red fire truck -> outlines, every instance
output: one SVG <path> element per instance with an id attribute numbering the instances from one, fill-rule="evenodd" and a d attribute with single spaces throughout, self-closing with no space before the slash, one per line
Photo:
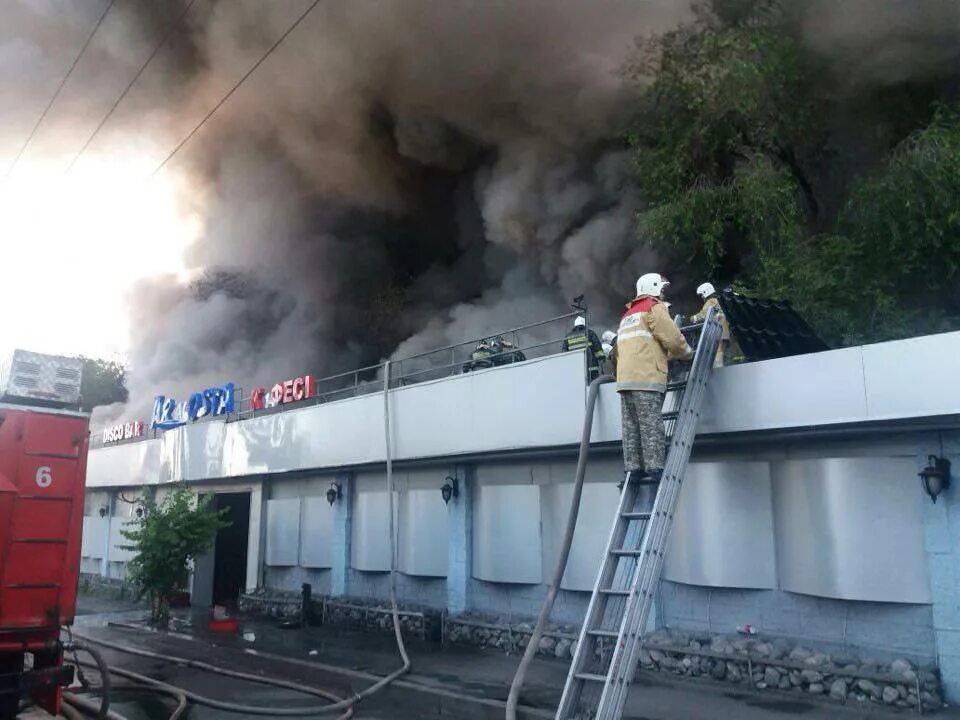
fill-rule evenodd
<path id="1" fill-rule="evenodd" d="M 56 715 L 59 711 L 62 688 L 73 680 L 73 668 L 63 664 L 63 648 L 60 638 L 61 627 L 72 624 L 74 618 L 80 558 L 85 477 L 89 430 L 88 415 L 78 412 L 80 368 L 77 360 L 19 352 L 0 371 L 0 720 L 15 718 L 20 701 L 29 701 Z"/>

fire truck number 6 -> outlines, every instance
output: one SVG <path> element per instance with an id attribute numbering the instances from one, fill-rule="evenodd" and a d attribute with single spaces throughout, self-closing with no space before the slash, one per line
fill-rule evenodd
<path id="1" fill-rule="evenodd" d="M 36 470 L 35 481 L 38 487 L 43 488 L 47 488 L 52 484 L 53 480 L 50 466 L 41 466 Z"/>

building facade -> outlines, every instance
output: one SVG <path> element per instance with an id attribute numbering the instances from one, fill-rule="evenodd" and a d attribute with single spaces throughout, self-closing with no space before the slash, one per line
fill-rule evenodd
<path id="1" fill-rule="evenodd" d="M 137 495 L 185 481 L 231 509 L 237 530 L 195 569 L 194 600 L 208 602 L 237 588 L 298 590 L 307 581 L 315 593 L 346 598 L 388 598 L 389 510 L 385 473 L 385 410 L 389 412 L 398 534 L 398 591 L 401 602 L 456 614 L 481 613 L 517 620 L 536 616 L 555 563 L 570 502 L 585 401 L 585 359 L 580 353 L 566 353 L 405 386 L 384 393 L 371 393 L 231 422 L 218 419 L 181 425 L 154 437 L 90 451 L 83 568 L 85 572 L 121 578 L 128 555 L 118 547 L 120 527 L 134 517 Z M 827 648 L 842 648 L 939 664 L 948 698 L 960 700 L 960 491 L 951 486 L 933 503 L 917 475 L 933 455 L 957 462 L 960 451 L 960 332 L 715 369 L 670 542 L 655 617 L 659 627 L 726 634 L 748 624 L 764 633 Z M 585 610 L 616 506 L 621 471 L 619 406 L 614 387 L 606 385 L 599 399 L 581 511 L 554 618 L 579 624 Z"/>

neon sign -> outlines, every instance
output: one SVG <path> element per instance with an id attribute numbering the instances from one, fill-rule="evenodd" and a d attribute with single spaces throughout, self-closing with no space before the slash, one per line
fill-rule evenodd
<path id="1" fill-rule="evenodd" d="M 234 383 L 227 383 L 222 386 L 210 388 L 193 394 L 180 405 L 174 398 L 161 395 L 156 395 L 150 427 L 164 430 L 175 428 L 208 416 L 218 416 L 234 411 L 235 407 Z"/>
<path id="2" fill-rule="evenodd" d="M 263 387 L 256 388 L 251 395 L 250 402 L 251 410 L 260 410 L 306 399 L 315 396 L 315 384 L 313 375 L 304 375 L 274 385 L 269 392 Z"/>
<path id="3" fill-rule="evenodd" d="M 144 423 L 140 421 L 118 424 L 103 429 L 103 443 L 106 444 L 143 436 L 144 430 Z"/>

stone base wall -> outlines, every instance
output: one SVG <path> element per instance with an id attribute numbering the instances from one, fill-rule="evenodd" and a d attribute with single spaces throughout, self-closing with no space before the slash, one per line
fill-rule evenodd
<path id="1" fill-rule="evenodd" d="M 801 693 L 844 704 L 885 705 L 922 712 L 932 711 L 944 707 L 939 673 L 935 664 L 919 665 L 902 658 L 886 661 L 873 658 L 827 654 L 781 639 L 768 641 L 758 636 L 692 634 L 662 630 L 647 636 L 640 658 L 640 669 L 725 682 L 762 691 Z M 502 618 L 472 615 L 444 618 L 444 642 L 493 648 L 509 652 L 523 653 L 530 639 L 534 623 L 509 624 Z M 569 661 L 576 649 L 579 628 L 572 625 L 550 624 L 539 642 L 537 655 Z M 602 650 L 613 652 L 612 639 Z"/>
<path id="2" fill-rule="evenodd" d="M 524 652 L 530 640 L 535 622 L 510 624 L 505 618 L 472 614 L 468 616 L 444 617 L 443 638 L 444 643 L 494 648 L 510 653 L 520 653 Z M 551 657 L 562 660 L 570 660 L 578 638 L 579 626 L 570 624 L 549 623 L 538 644 L 537 654 L 544 657 Z"/>
<path id="3" fill-rule="evenodd" d="M 943 707 L 939 672 L 934 664 L 919 666 L 901 658 L 889 662 L 867 657 L 829 655 L 780 639 L 768 641 L 758 637 L 713 635 L 708 636 L 666 631 L 659 631 L 647 637 L 640 658 L 640 667 L 646 670 L 664 672 L 693 677 L 701 677 L 748 686 L 761 691 L 774 690 L 818 696 L 841 703 L 864 705 L 880 704 L 924 712 Z"/>
<path id="4" fill-rule="evenodd" d="M 78 588 L 83 593 L 96 596 L 117 599 L 131 599 L 136 597 L 136 592 L 125 580 L 111 577 L 104 577 L 98 574 L 88 573 L 80 573 Z"/>
<path id="5" fill-rule="evenodd" d="M 392 610 L 388 604 L 378 599 L 314 597 L 311 603 L 310 614 L 311 622 L 319 624 L 342 625 L 372 631 L 393 632 L 393 621 Z M 285 620 L 296 620 L 302 617 L 302 594 L 289 591 L 261 589 L 241 596 L 239 605 L 241 612 Z M 424 639 L 440 639 L 441 613 L 429 609 L 400 605 L 398 609 L 402 633 Z"/>

